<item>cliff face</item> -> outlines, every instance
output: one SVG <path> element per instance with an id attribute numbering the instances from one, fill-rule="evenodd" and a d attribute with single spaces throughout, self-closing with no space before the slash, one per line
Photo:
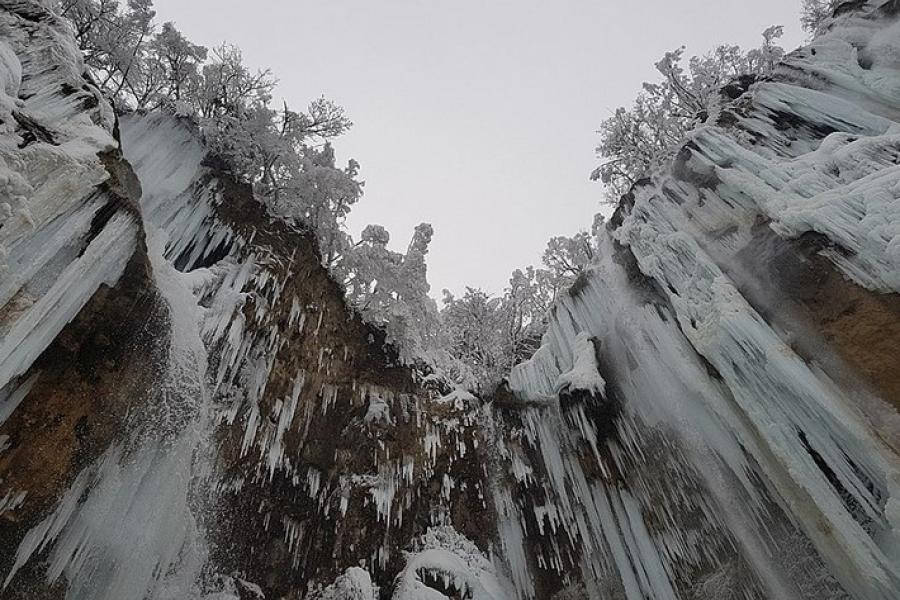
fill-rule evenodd
<path id="1" fill-rule="evenodd" d="M 536 404 L 505 420 L 510 433 L 501 440 L 510 475 L 498 502 L 503 551 L 512 557 L 523 539 L 535 541 L 511 565 L 518 590 L 541 597 L 563 586 L 552 578 L 578 578 L 590 597 L 657 598 L 894 598 L 900 596 L 900 557 L 897 553 L 898 401 L 896 344 L 900 311 L 897 274 L 900 233 L 900 150 L 899 7 L 896 2 L 849 5 L 831 32 L 789 56 L 772 80 L 725 90 L 735 98 L 710 124 L 695 131 L 672 165 L 636 187 L 609 223 L 602 260 L 556 308 L 544 345 L 531 361 L 514 369 L 509 382 L 513 395 Z M 606 387 L 567 395 L 564 376 L 583 354 L 593 352 Z"/>
<path id="2" fill-rule="evenodd" d="M 5 597 L 133 598 L 202 596 L 229 597 L 297 597 L 334 583 L 328 594 L 352 584 L 371 597 L 380 585 L 387 590 L 406 563 L 401 549 L 463 541 L 490 581 L 494 566 L 484 558 L 493 532 L 485 485 L 484 435 L 476 426 L 478 402 L 462 393 L 449 396 L 397 361 L 382 332 L 366 326 L 344 303 L 341 289 L 327 276 L 310 236 L 269 217 L 250 191 L 206 152 L 193 125 L 164 115 L 131 115 L 116 123 L 108 105 L 82 76 L 83 68 L 66 25 L 35 2 L 3 2 L 2 7 L 4 78 L 12 120 L 4 119 L 2 155 L 14 199 L 0 231 L 4 252 L 0 401 L 0 551 Z M 413 590 L 430 567 L 420 560 L 406 583 Z"/>
<path id="3" fill-rule="evenodd" d="M 401 599 L 600 598 L 835 598 L 892 599 L 900 596 L 898 473 L 900 370 L 893 347 L 900 338 L 900 9 L 896 2 L 852 2 L 832 31 L 788 58 L 772 80 L 726 89 L 733 101 L 693 134 L 671 166 L 639 185 L 617 211 L 602 239 L 602 258 L 556 306 L 540 351 L 486 401 L 446 388 L 398 360 L 383 338 L 348 309 L 307 234 L 273 218 L 221 161 L 208 154 L 193 124 L 161 113 L 116 117 L 87 79 L 67 26 L 36 1 L 0 0 L 0 487 L 0 572 L 3 598 L 394 598 Z"/>
<path id="4" fill-rule="evenodd" d="M 215 497 L 207 510 L 216 523 L 208 532 L 215 568 L 243 573 L 276 597 L 302 595 L 309 581 L 329 582 L 349 566 L 365 564 L 385 586 L 404 565 L 399 550 L 433 525 L 450 524 L 486 548 L 491 534 L 491 519 L 477 517 L 485 504 L 482 433 L 475 428 L 475 398 L 441 395 L 407 367 L 399 366 L 382 333 L 367 326 L 344 306 L 341 291 L 322 267 L 312 239 L 269 217 L 244 185 L 235 182 L 203 149 L 190 127 L 169 117 L 152 115 L 123 118 L 123 148 L 144 186 L 142 205 L 146 227 L 159 241 L 164 258 L 185 273 L 202 311 L 199 334 L 208 353 L 208 389 L 214 444 L 208 493 Z M 467 482 L 463 489 L 453 488 L 454 480 Z"/>
<path id="5" fill-rule="evenodd" d="M 144 388 L 151 372 L 131 359 L 139 339 L 150 357 L 156 352 L 156 336 L 141 332 L 145 325 L 162 317 L 154 297 L 139 292 L 149 281 L 136 201 L 141 194 L 112 137 L 113 114 L 96 89 L 82 77 L 82 61 L 62 21 L 35 4 L 16 3 L 4 6 L 0 18 L 0 93 L 0 295 L 0 449 L 0 511 L 4 524 L 17 529 L 34 525 L 36 516 L 50 509 L 81 469 L 96 457 L 97 447 L 111 440 L 134 399 L 120 381 Z M 11 567 L 16 540 L 4 537 L 2 563 Z"/>

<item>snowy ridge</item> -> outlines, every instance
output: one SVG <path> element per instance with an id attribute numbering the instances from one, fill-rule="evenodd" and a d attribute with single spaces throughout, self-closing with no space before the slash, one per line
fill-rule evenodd
<path id="1" fill-rule="evenodd" d="M 722 111 L 716 124 L 697 129 L 672 166 L 636 189 L 612 221 L 601 259 L 582 286 L 557 304 L 551 326 L 534 358 L 513 370 L 508 384 L 516 397 L 533 402 L 505 424 L 504 453 L 507 484 L 496 493 L 503 546 L 520 597 L 538 597 L 536 576 L 549 570 L 571 578 L 571 564 L 591 596 L 668 597 L 844 598 L 888 599 L 900 595 L 897 447 L 895 397 L 846 373 L 855 369 L 841 360 L 847 349 L 804 341 L 817 327 L 799 307 L 810 307 L 830 263 L 858 285 L 882 294 L 898 291 L 900 196 L 897 146 L 900 37 L 895 3 L 871 3 L 841 17 L 827 34 L 787 58 L 773 81 L 760 82 Z M 584 339 L 599 340 L 601 360 L 598 367 L 610 398 L 586 394 L 573 404 L 557 394 L 559 378 L 581 369 Z M 541 540 L 533 556 L 516 555 L 523 539 Z M 814 270 L 821 274 L 807 282 L 789 279 Z"/>

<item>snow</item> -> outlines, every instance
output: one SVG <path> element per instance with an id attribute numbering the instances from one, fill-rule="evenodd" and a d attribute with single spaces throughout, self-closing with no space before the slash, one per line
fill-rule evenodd
<path id="1" fill-rule="evenodd" d="M 455 410 L 462 411 L 473 406 L 477 403 L 477 398 L 472 394 L 461 387 L 457 386 L 449 393 L 435 400 L 438 403 L 447 404 L 453 407 Z"/>
<path id="2" fill-rule="evenodd" d="M 889 600 L 900 595 L 900 469 L 878 399 L 837 375 L 827 346 L 812 357 L 800 355 L 789 332 L 765 319 L 759 304 L 778 307 L 783 299 L 771 284 L 741 270 L 740 255 L 751 250 L 758 230 L 789 240 L 813 231 L 832 245 L 825 255 L 848 277 L 879 294 L 900 291 L 900 53 L 899 20 L 846 17 L 810 48 L 791 55 L 772 80 L 756 84 L 730 128 L 709 126 L 694 131 L 686 160 L 637 191 L 619 226 L 602 235 L 599 257 L 577 291 L 561 296 L 539 351 L 509 374 L 514 400 L 501 410 L 458 388 L 432 400 L 354 381 L 323 379 L 350 350 L 318 345 L 318 365 L 277 374 L 288 384 L 266 411 L 262 402 L 277 368 L 276 356 L 293 335 L 325 339 L 326 309 L 291 298 L 285 283 L 298 274 L 297 264 L 225 223 L 217 213 L 222 194 L 204 163 L 205 150 L 188 118 L 133 114 L 121 120 L 124 153 L 142 182 L 141 216 L 119 205 L 103 228 L 91 232 L 97 214 L 117 199 L 97 188 L 110 177 L 96 153 L 113 148 L 111 111 L 105 101 L 89 114 L 78 101 L 57 94 L 63 80 L 81 86 L 79 53 L 52 22 L 29 25 L 29 40 L 5 12 L 0 21 L 0 119 L 15 109 L 47 126 L 58 145 L 36 141 L 19 150 L 15 133 L 0 130 L 0 424 L 25 400 L 41 376 L 32 364 L 102 285 L 115 286 L 145 232 L 153 286 L 168 315 L 168 348 L 158 378 L 122 439 L 82 471 L 48 514 L 22 541 L 3 585 L 12 587 L 25 564 L 45 561 L 50 581 L 66 578 L 67 598 L 199 597 L 220 600 L 262 595 L 258 585 L 222 576 L 210 589 L 200 578 L 207 566 L 205 491 L 244 493 L 249 483 L 272 482 L 280 475 L 319 507 L 345 515 L 361 496 L 374 520 L 379 549 L 309 597 L 375 600 L 381 592 L 372 580 L 396 558 L 395 538 L 427 517 L 428 531 L 408 545 L 394 591 L 395 600 L 444 600 L 454 593 L 477 600 L 533 599 L 548 579 L 583 585 L 587 596 L 661 599 L 747 597 Z M 369 473 L 335 472 L 300 463 L 286 443 L 295 433 L 305 441 L 315 409 L 329 417 L 350 399 L 355 425 L 378 447 Z M 472 487 L 497 516 L 495 544 L 483 550 L 452 527 L 457 498 Z M 215 427 L 235 426 L 249 471 L 226 481 L 215 481 L 211 453 Z M 311 522 L 272 513 L 286 546 L 298 570 Z M 388 440 L 394 429 L 410 423 L 415 443 L 398 455 Z M 0 497 L 0 512 L 13 512 L 29 501 L 29 490 L 10 490 Z M 452 466 L 465 459 L 484 470 L 462 478 Z M 304 391 L 319 395 L 314 409 L 300 400 Z M 48 51 L 63 68 L 49 70 L 42 53 Z M 427 491 L 435 500 L 415 515 Z"/>
<path id="3" fill-rule="evenodd" d="M 587 332 L 581 332 L 576 337 L 573 348 L 574 358 L 571 370 L 560 374 L 555 385 L 557 393 L 564 390 L 584 390 L 604 397 L 606 383 L 599 372 L 594 344 Z"/>
<path id="4" fill-rule="evenodd" d="M 406 554 L 406 563 L 402 572 L 398 575 L 393 596 L 393 600 L 447 600 L 449 596 L 433 588 L 433 582 L 438 582 L 448 591 L 454 590 L 462 596 L 474 600 L 504 600 L 510 597 L 511 586 L 474 544 L 451 527 L 430 528 L 414 545 L 416 549 Z"/>
<path id="5" fill-rule="evenodd" d="M 365 569 L 358 567 L 350 567 L 331 584 L 322 590 L 315 591 L 308 596 L 311 600 L 378 600 L 378 594 L 379 588 L 373 584 L 370 574 Z"/>

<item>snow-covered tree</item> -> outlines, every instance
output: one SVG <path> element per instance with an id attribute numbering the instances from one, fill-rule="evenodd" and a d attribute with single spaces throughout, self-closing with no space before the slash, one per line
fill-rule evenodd
<path id="1" fill-rule="evenodd" d="M 803 0 L 801 16 L 801 23 L 804 29 L 813 36 L 821 32 L 827 21 L 834 14 L 835 10 L 844 0 Z"/>
<path id="2" fill-rule="evenodd" d="M 292 111 L 286 106 L 279 112 L 259 103 L 242 108 L 237 114 L 227 114 L 200 120 L 209 146 L 216 153 L 227 158 L 236 171 L 253 185 L 258 197 L 266 201 L 274 214 L 288 221 L 294 221 L 313 230 L 317 236 L 323 263 L 331 268 L 341 259 L 349 241 L 344 225 L 346 217 L 362 193 L 362 184 L 358 179 L 359 164 L 351 158 L 345 167 L 337 167 L 334 149 L 327 139 L 311 136 L 310 131 L 343 131 L 332 124 L 330 128 L 310 129 L 321 125 L 309 116 Z"/>
<path id="3" fill-rule="evenodd" d="M 99 86 L 113 99 L 119 99 L 121 94 L 140 71 L 146 47 L 156 29 L 153 23 L 155 13 L 152 8 L 152 0 L 129 0 L 123 5 L 116 0 L 60 0 L 58 8 L 61 14 L 68 18 L 73 27 L 77 41 L 84 53 L 86 63 L 93 72 Z"/>
<path id="4" fill-rule="evenodd" d="M 210 51 L 193 43 L 170 22 L 155 26 L 151 0 L 128 0 L 125 4 L 112 0 L 62 0 L 59 10 L 71 20 L 88 66 L 103 90 L 116 101 L 120 110 L 165 108 L 179 115 L 195 118 L 211 150 L 227 160 L 235 173 L 252 184 L 259 197 L 269 204 L 273 212 L 286 219 L 300 222 L 317 233 L 324 264 L 333 267 L 350 241 L 343 227 L 345 216 L 361 196 L 362 184 L 357 180 L 358 164 L 352 160 L 343 168 L 337 167 L 330 140 L 344 133 L 351 125 L 342 108 L 322 97 L 313 101 L 304 113 L 292 110 L 284 102 L 282 110 L 271 107 L 276 80 L 268 69 L 252 70 L 245 65 L 240 49 L 225 43 Z"/>
<path id="5" fill-rule="evenodd" d="M 503 329 L 503 338 L 510 367 L 530 357 L 539 346 L 541 338 L 546 328 L 547 317 L 560 292 L 570 284 L 567 278 L 557 276 L 551 270 L 529 266 L 524 269 L 516 269 L 511 275 L 508 286 L 504 291 L 500 308 L 502 313 Z"/>
<path id="6" fill-rule="evenodd" d="M 362 232 L 360 241 L 346 249 L 342 260 L 334 270 L 343 279 L 347 300 L 359 310 L 366 320 L 383 328 L 389 341 L 395 344 L 404 360 L 411 362 L 420 359 L 432 362 L 439 345 L 438 340 L 440 329 L 437 305 L 429 296 L 430 286 L 427 281 L 426 257 L 434 231 L 430 224 L 422 223 L 415 230 L 405 255 L 387 248 L 391 236 L 382 225 L 369 225 Z"/>
<path id="7" fill-rule="evenodd" d="M 776 42 L 784 36 L 784 26 L 777 25 L 769 27 L 762 32 L 763 43 L 760 47 L 749 51 L 747 55 L 747 65 L 746 67 L 750 74 L 764 74 L 772 72 L 785 55 L 785 50 Z"/>
<path id="8" fill-rule="evenodd" d="M 479 392 L 490 392 L 515 364 L 527 359 L 536 351 L 547 326 L 549 311 L 561 293 L 570 288 L 593 260 L 596 252 L 594 237 L 586 232 L 581 232 L 571 237 L 558 236 L 550 239 L 542 258 L 543 266 L 515 270 L 511 275 L 508 286 L 500 296 L 493 297 L 481 290 L 470 288 L 458 299 L 445 289 L 440 317 L 448 348 L 453 357 L 467 367 L 472 383 L 465 381 L 457 382 Z"/>
<path id="9" fill-rule="evenodd" d="M 547 269 L 556 276 L 562 278 L 569 277 L 573 279 L 579 276 L 594 257 L 594 243 L 591 235 L 586 232 L 580 232 L 571 237 L 559 236 L 551 238 L 543 255 L 542 260 Z"/>
<path id="10" fill-rule="evenodd" d="M 223 44 L 211 51 L 211 59 L 202 66 L 202 76 L 198 78 L 198 86 L 191 96 L 198 115 L 202 118 L 213 119 L 229 116 L 239 116 L 251 107 L 267 106 L 272 101 L 272 93 L 277 82 L 268 69 L 252 71 L 244 65 L 241 49 L 229 44 Z"/>
<path id="11" fill-rule="evenodd" d="M 85 62 L 99 87 L 122 109 L 133 108 L 155 108 L 165 99 L 177 101 L 195 91 L 187 88 L 197 85 L 200 66 L 207 57 L 207 48 L 193 44 L 171 23 L 165 23 L 160 27 L 155 24 L 152 0 L 128 0 L 124 3 L 117 0 L 59 0 L 58 11 L 71 22 L 78 43 L 84 54 Z"/>
<path id="12" fill-rule="evenodd" d="M 467 287 L 462 297 L 457 298 L 445 289 L 441 314 L 441 320 L 450 353 L 468 367 L 472 374 L 477 389 L 472 391 L 488 392 L 507 374 L 512 365 L 509 350 L 503 338 L 504 329 L 502 305 L 502 299 L 492 297 L 483 291 Z"/>
<path id="13" fill-rule="evenodd" d="M 200 69 L 203 62 L 207 58 L 208 51 L 205 47 L 193 44 L 170 22 L 166 22 L 149 45 L 150 51 L 158 63 L 164 66 L 165 75 L 161 88 L 161 95 L 174 102 L 189 102 L 196 97 L 196 90 L 201 86 Z"/>
<path id="14" fill-rule="evenodd" d="M 340 268 L 344 271 L 343 279 L 347 299 L 364 313 L 383 315 L 395 298 L 395 292 L 398 285 L 397 279 L 403 259 L 402 254 L 392 251 L 387 247 L 391 236 L 382 225 L 369 225 L 363 230 L 359 241 L 348 250 Z"/>
<path id="15" fill-rule="evenodd" d="M 172 23 L 153 24 L 152 0 L 129 0 L 125 4 L 112 0 L 63 0 L 60 10 L 72 20 L 88 66 L 107 94 L 115 96 L 120 109 L 164 109 L 196 120 L 211 152 L 225 159 L 234 174 L 253 186 L 255 193 L 275 216 L 308 229 L 316 235 L 323 264 L 346 286 L 348 299 L 369 321 L 385 328 L 388 337 L 408 360 L 420 359 L 435 351 L 439 332 L 437 304 L 428 295 L 426 257 L 434 230 L 427 223 L 417 227 L 405 255 L 388 249 L 389 234 L 381 226 L 369 226 L 355 245 L 345 227 L 346 216 L 362 194 L 358 163 L 351 159 L 344 168 L 337 165 L 331 140 L 347 131 L 352 124 L 341 107 L 324 97 L 313 100 L 304 112 L 292 110 L 286 102 L 276 109 L 271 103 L 276 81 L 270 71 L 248 69 L 238 48 L 224 43 L 211 51 L 188 40 Z"/>
<path id="16" fill-rule="evenodd" d="M 89 68 L 108 95 L 116 97 L 118 109 L 164 109 L 196 120 L 211 152 L 225 159 L 236 176 L 247 182 L 275 216 L 309 229 L 317 237 L 322 262 L 345 287 L 348 300 L 369 321 L 382 327 L 407 361 L 423 359 L 461 383 L 491 385 L 537 348 L 546 323 L 545 316 L 560 292 L 570 286 L 594 254 L 588 233 L 551 239 L 543 257 L 543 267 L 515 271 L 504 294 L 495 299 L 470 289 L 463 298 L 446 300 L 443 326 L 427 280 L 426 258 L 434 230 L 426 223 L 416 228 L 405 254 L 388 249 L 389 233 L 381 226 L 369 225 L 355 244 L 345 227 L 346 216 L 362 195 L 358 164 L 352 160 L 339 168 L 331 141 L 352 126 L 343 109 L 325 98 L 315 99 L 303 112 L 290 109 L 286 102 L 273 107 L 274 77 L 268 69 L 248 69 L 238 48 L 225 43 L 211 50 L 192 42 L 171 23 L 155 24 L 151 0 L 64 0 L 61 9 L 73 22 Z M 441 350 L 449 336 L 451 353 Z"/>
<path id="17" fill-rule="evenodd" d="M 683 47 L 667 53 L 654 65 L 662 77 L 661 81 L 643 83 L 643 89 L 630 108 L 619 107 L 612 116 L 602 122 L 599 130 L 600 142 L 596 150 L 603 162 L 592 174 L 593 179 L 600 180 L 606 185 L 608 200 L 615 202 L 652 169 L 652 165 L 665 161 L 693 127 L 716 113 L 721 101 L 720 90 L 730 81 L 743 75 L 763 75 L 771 71 L 785 52 L 776 42 L 783 35 L 783 28 L 776 26 L 764 30 L 762 46 L 745 53 L 739 46 L 722 45 L 705 55 L 685 59 Z"/>

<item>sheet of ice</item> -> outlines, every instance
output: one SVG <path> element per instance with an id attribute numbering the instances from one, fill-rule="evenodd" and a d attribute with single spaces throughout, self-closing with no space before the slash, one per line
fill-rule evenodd
<path id="1" fill-rule="evenodd" d="M 7 385 L 13 378 L 25 372 L 68 322 L 74 318 L 101 284 L 114 286 L 135 249 L 137 230 L 134 217 L 123 213 L 113 217 L 82 254 L 64 267 L 47 291 L 26 303 L 20 290 L 19 301 L 24 303 L 25 307 L 4 333 L 0 346 L 0 389 Z"/>

